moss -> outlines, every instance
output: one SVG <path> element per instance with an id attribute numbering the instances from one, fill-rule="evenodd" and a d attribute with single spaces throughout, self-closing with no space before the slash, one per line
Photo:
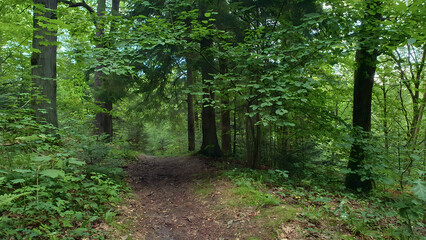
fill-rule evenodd
<path id="1" fill-rule="evenodd" d="M 291 220 L 295 219 L 297 214 L 299 210 L 293 207 L 285 205 L 279 205 L 281 206 L 276 206 L 263 209 L 260 213 L 260 214 L 255 217 L 256 225 L 259 225 L 269 229 L 273 232 L 275 233 L 277 229 L 279 229 L 282 224 Z"/>
<path id="2" fill-rule="evenodd" d="M 252 206 L 257 208 L 274 205 L 278 205 L 281 201 L 279 199 L 269 194 L 258 190 L 251 186 L 240 186 L 232 189 L 232 193 L 233 193 L 228 203 L 232 206 L 246 206 L 244 207 Z"/>

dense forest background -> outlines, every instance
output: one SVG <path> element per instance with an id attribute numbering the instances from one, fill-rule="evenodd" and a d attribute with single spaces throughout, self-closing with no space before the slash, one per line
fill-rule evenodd
<path id="1" fill-rule="evenodd" d="M 69 234 L 78 236 L 86 231 L 84 227 L 75 228 L 75 221 L 89 224 L 99 218 L 108 218 L 110 204 L 120 199 L 122 172 L 120 166 L 140 152 L 153 155 L 199 154 L 214 159 L 220 158 L 255 169 L 278 169 L 290 178 L 309 184 L 317 184 L 359 194 L 389 194 L 399 199 L 394 206 L 408 230 L 403 234 L 414 234 L 413 229 L 424 227 L 426 133 L 424 115 L 426 99 L 425 66 L 426 47 L 425 43 L 426 3 L 420 0 L 275 0 L 265 1 L 243 0 L 171 0 L 167 1 L 107 0 L 0 0 L 0 181 L 0 236 L 36 236 L 53 233 L 57 229 L 73 229 Z"/>

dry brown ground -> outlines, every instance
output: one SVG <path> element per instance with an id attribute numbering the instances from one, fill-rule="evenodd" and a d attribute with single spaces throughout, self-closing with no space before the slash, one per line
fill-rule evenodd
<path id="1" fill-rule="evenodd" d="M 161 158 L 150 156 L 140 155 L 139 160 L 128 166 L 128 179 L 136 197 L 129 200 L 128 204 L 121 207 L 125 219 L 132 219 L 128 223 L 131 227 L 129 236 L 133 239 L 159 240 L 168 239 L 178 240 L 201 239 L 237 239 L 234 229 L 228 227 L 228 223 L 226 213 L 220 213 L 211 210 L 216 203 L 213 201 L 203 201 L 194 191 L 194 186 L 196 179 L 204 178 L 214 171 L 214 168 L 209 165 L 207 161 L 196 157 L 173 157 Z M 220 221 L 218 214 L 220 214 Z"/>

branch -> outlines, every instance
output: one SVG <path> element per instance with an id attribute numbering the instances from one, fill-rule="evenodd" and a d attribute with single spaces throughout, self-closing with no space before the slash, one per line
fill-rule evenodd
<path id="1" fill-rule="evenodd" d="M 421 61 L 417 71 L 416 79 L 419 83 L 420 81 L 421 76 L 424 66 L 425 66 L 426 52 L 426 44 L 424 44 L 423 47 L 423 52 Z"/>
<path id="2" fill-rule="evenodd" d="M 14 51 L 15 50 L 22 46 L 31 36 L 28 36 L 28 37 L 24 39 L 20 44 L 19 42 L 19 45 L 14 48 L 12 52 L 11 50 L 10 52 L 5 58 L 1 59 L 2 61 L 0 62 L 0 66 L 4 63 L 5 63 L 7 59 L 11 57 L 13 55 Z"/>
<path id="3" fill-rule="evenodd" d="M 85 1 L 86 0 L 82 0 L 82 2 L 74 3 L 74 2 L 70 0 L 71 1 L 67 0 L 58 0 L 58 2 L 62 2 L 63 3 L 68 4 L 69 7 L 83 7 L 87 9 L 90 13 L 94 13 L 95 12 L 92 7 L 89 6 Z"/>
<path id="4" fill-rule="evenodd" d="M 397 54 L 398 58 L 393 54 L 390 54 L 391 58 L 393 58 L 399 69 L 400 75 L 401 80 L 406 87 L 409 92 L 410 96 L 414 99 L 415 97 L 410 85 L 408 82 L 409 81 L 401 64 L 402 60 L 401 59 L 400 52 L 399 54 L 398 50 L 395 50 L 396 54 Z"/>

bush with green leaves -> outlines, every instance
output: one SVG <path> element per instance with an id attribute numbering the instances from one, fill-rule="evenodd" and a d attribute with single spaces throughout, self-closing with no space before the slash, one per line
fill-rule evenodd
<path id="1" fill-rule="evenodd" d="M 2 157 L 0 161 L 0 235 L 2 239 L 72 239 L 98 236 L 102 238 L 103 233 L 98 233 L 95 229 L 100 222 L 105 221 L 106 216 L 112 216 L 112 206 L 121 200 L 120 194 L 124 189 L 121 183 L 110 178 L 113 174 L 109 172 L 92 171 L 87 163 L 95 162 L 100 163 L 107 159 L 108 151 L 104 154 L 91 153 L 89 160 L 78 154 L 85 146 L 92 147 L 96 138 L 73 131 L 67 132 L 47 126 L 42 122 L 37 122 L 32 115 L 32 110 L 22 101 L 9 101 L 13 104 L 0 109 L 0 153 Z M 54 131 L 62 136 L 59 140 L 56 134 L 48 134 Z M 29 96 L 24 95 L 28 101 Z M 105 144 L 100 149 L 104 149 Z"/>
<path id="2" fill-rule="evenodd" d="M 1 214 L 0 221 L 0 235 L 19 239 L 23 237 L 36 238 L 49 236 L 49 238 L 78 237 L 93 235 L 92 227 L 101 221 L 102 216 L 110 210 L 111 206 L 120 200 L 121 185 L 113 181 L 103 174 L 97 173 L 88 173 L 84 168 L 85 162 L 59 153 L 48 155 L 28 154 L 28 165 L 14 168 L 5 169 L 0 171 L 0 210 Z"/>

